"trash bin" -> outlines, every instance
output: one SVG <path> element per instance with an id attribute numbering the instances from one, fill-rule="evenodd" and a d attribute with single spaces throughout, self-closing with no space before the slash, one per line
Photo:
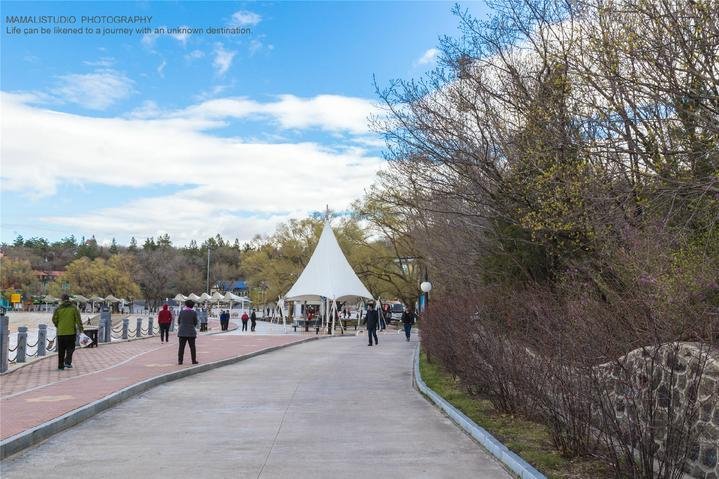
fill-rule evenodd
<path id="1" fill-rule="evenodd" d="M 91 344 L 87 346 L 88 348 L 97 347 L 98 345 L 98 328 L 84 328 L 84 332 L 87 336 L 91 338 L 92 342 Z"/>

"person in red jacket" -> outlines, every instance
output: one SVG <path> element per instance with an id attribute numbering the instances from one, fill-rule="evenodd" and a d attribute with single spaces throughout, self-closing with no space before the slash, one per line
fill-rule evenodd
<path id="1" fill-rule="evenodd" d="M 158 323 L 160 331 L 161 342 L 169 341 L 169 332 L 170 326 L 173 320 L 171 311 L 169 309 L 167 304 L 164 304 L 161 311 L 158 314 Z"/>
<path id="2" fill-rule="evenodd" d="M 247 331 L 247 326 L 249 318 L 248 314 L 245 312 L 244 311 L 241 317 L 242 325 L 242 331 Z"/>

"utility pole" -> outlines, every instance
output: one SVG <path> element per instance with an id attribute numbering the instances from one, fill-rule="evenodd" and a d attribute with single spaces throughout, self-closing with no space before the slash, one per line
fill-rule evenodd
<path id="1" fill-rule="evenodd" d="M 210 246 L 208 243 L 207 250 L 207 268 L 206 287 L 206 291 L 208 295 L 210 292 L 209 284 L 210 272 Z"/>

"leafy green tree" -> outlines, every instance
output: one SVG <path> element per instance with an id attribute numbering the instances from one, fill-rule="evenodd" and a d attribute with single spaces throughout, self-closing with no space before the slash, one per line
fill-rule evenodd
<path id="1" fill-rule="evenodd" d="M 0 260 L 0 287 L 4 290 L 20 290 L 29 294 L 35 294 L 39 292 L 39 283 L 37 278 L 34 273 L 28 260 L 21 260 L 3 256 Z"/>
<path id="2" fill-rule="evenodd" d="M 101 253 L 100 249 L 94 235 L 90 239 L 82 241 L 78 248 L 77 255 L 79 257 L 86 257 L 92 260 L 99 257 Z"/>
<path id="3" fill-rule="evenodd" d="M 80 294 L 86 296 L 97 294 L 104 296 L 111 294 L 119 298 L 123 297 L 127 299 L 140 297 L 141 293 L 140 289 L 132 277 L 134 266 L 132 257 L 124 255 L 115 255 L 108 260 L 97 258 L 92 260 L 87 257 L 82 257 L 70 263 L 64 273 L 49 286 L 50 294 L 58 295 L 65 291 L 64 285 L 68 285 L 67 292 L 74 294 Z"/>

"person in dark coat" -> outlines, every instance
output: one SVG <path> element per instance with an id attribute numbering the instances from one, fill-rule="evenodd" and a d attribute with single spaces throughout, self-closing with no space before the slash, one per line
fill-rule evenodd
<path id="1" fill-rule="evenodd" d="M 229 311 L 222 311 L 220 315 L 221 330 L 223 331 L 227 331 L 228 329 L 229 322 L 230 316 Z"/>
<path id="2" fill-rule="evenodd" d="M 377 328 L 379 319 L 378 313 L 374 308 L 374 304 L 370 303 L 365 317 L 365 320 L 368 334 L 369 342 L 368 346 L 373 346 L 373 337 L 374 339 L 374 344 L 378 346 Z"/>
<path id="3" fill-rule="evenodd" d="M 185 344 L 189 343 L 192 361 L 192 364 L 198 364 L 196 357 L 196 347 L 195 342 L 197 335 L 196 328 L 198 324 L 198 319 L 196 311 L 194 311 L 194 301 L 187 300 L 184 307 L 180 313 L 178 319 L 178 332 L 177 334 L 179 339 L 178 364 L 182 366 L 183 362 Z"/>
<path id="4" fill-rule="evenodd" d="M 158 323 L 160 331 L 161 342 L 169 341 L 169 331 L 171 323 L 173 319 L 172 314 L 167 304 L 164 304 L 162 310 L 158 314 Z"/>
<path id="5" fill-rule="evenodd" d="M 402 315 L 402 320 L 407 341 L 410 341 L 410 337 L 411 331 L 412 326 L 416 320 L 416 315 L 413 308 L 406 307 Z"/>
<path id="6" fill-rule="evenodd" d="M 256 315 L 256 311 L 253 309 L 250 316 L 251 326 L 251 331 L 254 332 L 256 327 L 257 316 Z"/>

